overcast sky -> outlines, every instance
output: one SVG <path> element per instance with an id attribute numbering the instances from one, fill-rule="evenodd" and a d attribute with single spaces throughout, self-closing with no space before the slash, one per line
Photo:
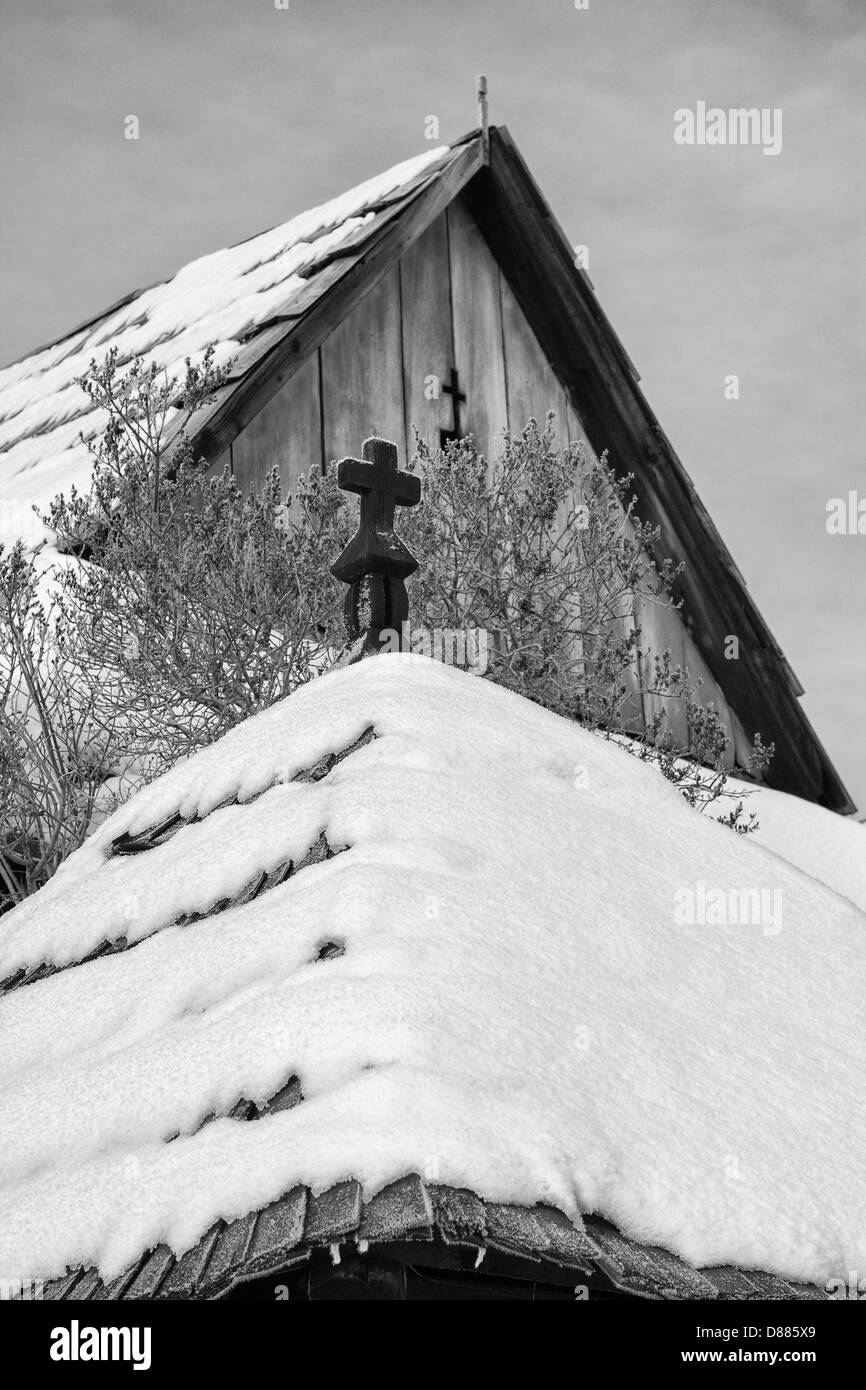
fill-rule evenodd
<path id="1" fill-rule="evenodd" d="M 444 142 L 474 126 L 474 74 L 488 73 L 492 122 L 507 124 L 572 242 L 589 246 L 590 274 L 607 313 L 641 374 L 643 387 L 806 691 L 804 706 L 862 812 L 866 805 L 866 535 L 827 535 L 826 502 L 855 488 L 866 499 L 863 309 L 864 13 L 857 0 L 593 0 L 582 11 L 570 0 L 291 0 L 288 10 L 257 0 L 0 0 L 0 363 L 61 334 L 129 290 L 167 276 L 195 256 L 254 234 L 425 148 L 424 117 L 438 115 Z M 675 145 L 673 112 L 697 104 L 782 109 L 782 150 L 775 158 L 757 147 Z M 725 400 L 724 378 L 739 376 L 740 400 Z M 123 138 L 128 115 L 139 117 L 139 141 Z"/>

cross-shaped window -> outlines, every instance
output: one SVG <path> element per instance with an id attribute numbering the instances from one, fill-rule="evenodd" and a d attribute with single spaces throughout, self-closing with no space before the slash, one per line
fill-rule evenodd
<path id="1" fill-rule="evenodd" d="M 450 384 L 442 387 L 443 393 L 451 395 L 453 411 L 453 426 L 452 430 L 440 429 L 440 448 L 445 448 L 447 444 L 462 437 L 460 415 L 460 405 L 466 401 L 466 395 L 460 389 L 457 368 L 451 367 L 449 375 Z"/>

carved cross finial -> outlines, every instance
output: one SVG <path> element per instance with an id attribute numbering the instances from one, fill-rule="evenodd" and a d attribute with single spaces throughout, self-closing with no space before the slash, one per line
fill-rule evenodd
<path id="1" fill-rule="evenodd" d="M 478 124 L 481 130 L 483 156 L 485 163 L 489 163 L 489 138 L 488 117 L 487 78 L 483 73 L 476 76 L 476 97 L 478 113 Z"/>
<path id="2" fill-rule="evenodd" d="M 396 445 L 383 439 L 369 438 L 362 445 L 362 459 L 346 458 L 338 463 L 337 482 L 341 489 L 359 494 L 361 498 L 359 529 L 332 567 L 330 573 L 349 585 L 344 609 L 347 634 L 351 643 L 364 636 L 362 655 L 378 650 L 380 633 L 384 628 L 400 632 L 402 623 L 408 619 L 408 596 L 403 581 L 418 568 L 418 562 L 394 531 L 394 513 L 397 506 L 416 506 L 422 497 L 419 477 L 398 470 Z"/>

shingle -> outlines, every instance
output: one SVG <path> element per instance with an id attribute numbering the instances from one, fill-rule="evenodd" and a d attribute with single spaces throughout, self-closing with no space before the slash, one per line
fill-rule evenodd
<path id="1" fill-rule="evenodd" d="M 585 1220 L 586 1230 L 592 1241 L 613 1258 L 623 1271 L 623 1285 L 628 1291 L 655 1298 L 674 1299 L 714 1298 L 718 1295 L 715 1286 L 692 1267 L 671 1253 L 658 1247 L 636 1244 L 603 1219 L 588 1216 Z"/>
<path id="2" fill-rule="evenodd" d="M 539 1259 L 549 1248 L 549 1240 L 542 1226 L 531 1209 L 515 1205 L 506 1205 L 487 1202 L 485 1206 L 485 1213 L 488 1244 L 510 1252 L 515 1252 L 524 1258 Z"/>
<path id="3" fill-rule="evenodd" d="M 299 1247 L 303 1239 L 308 1195 L 304 1187 L 296 1187 L 282 1198 L 260 1212 L 246 1257 L 245 1272 L 246 1276 L 274 1274 L 287 1263 L 293 1255 L 297 1256 Z"/>
<path id="4" fill-rule="evenodd" d="M 827 1301 L 833 1297 L 827 1290 L 812 1284 L 806 1284 L 797 1282 L 789 1285 L 793 1292 L 793 1296 L 796 1300 L 817 1301 Z"/>
<path id="5" fill-rule="evenodd" d="M 302 770 L 295 774 L 291 781 L 308 782 L 313 782 L 321 780 L 340 762 L 375 738 L 375 730 L 371 724 L 353 743 L 338 751 L 326 754 L 310 767 Z"/>
<path id="6" fill-rule="evenodd" d="M 120 856 L 141 853 L 153 848 L 172 833 L 177 831 L 184 822 L 179 812 L 175 812 L 158 824 L 135 834 L 125 831 L 111 842 L 110 853 Z"/>
<path id="7" fill-rule="evenodd" d="M 71 1297 L 71 1291 L 81 1278 L 83 1273 L 82 1269 L 76 1269 L 59 1278 L 45 1283 L 42 1292 L 43 1299 L 47 1301 L 61 1301 Z"/>
<path id="8" fill-rule="evenodd" d="M 256 894 L 257 897 L 273 888 L 282 884 L 294 873 L 294 866 L 291 860 L 283 863 L 267 875 L 265 882 Z"/>
<path id="9" fill-rule="evenodd" d="M 256 899 L 261 893 L 267 884 L 269 876 L 267 870 L 263 870 L 253 877 L 235 901 L 236 906 L 241 906 Z"/>
<path id="10" fill-rule="evenodd" d="M 94 1267 L 83 1272 L 81 1277 L 67 1294 L 67 1298 L 75 1300 L 90 1300 L 95 1290 L 101 1283 L 98 1272 Z"/>
<path id="11" fill-rule="evenodd" d="M 547 1257 L 569 1268 L 576 1269 L 588 1274 L 593 1269 L 599 1267 L 612 1278 L 622 1274 L 621 1268 L 591 1240 L 579 1216 L 573 1221 L 556 1208 L 541 1206 L 534 1209 L 534 1213 L 548 1240 Z"/>
<path id="12" fill-rule="evenodd" d="M 120 1275 L 106 1284 L 101 1280 L 94 1290 L 91 1296 L 94 1301 L 115 1301 L 121 1299 L 125 1294 L 126 1290 L 132 1283 L 142 1263 L 141 1258 Z"/>
<path id="13" fill-rule="evenodd" d="M 124 936 L 113 940 L 103 940 L 94 950 L 77 962 L 73 962 L 68 966 L 60 967 L 64 969 L 72 968 L 74 964 L 86 964 L 109 955 L 118 953 L 128 949 L 128 942 Z"/>
<path id="14" fill-rule="evenodd" d="M 728 1300 L 747 1300 L 759 1297 L 756 1287 L 751 1278 L 751 1274 L 730 1266 L 704 1268 L 699 1272 L 716 1287 L 720 1296 Z"/>
<path id="15" fill-rule="evenodd" d="M 419 1175 L 413 1174 L 391 1184 L 382 1190 L 365 1205 L 358 1238 L 371 1244 L 407 1242 L 430 1242 L 433 1238 L 433 1208 L 425 1186 Z"/>
<path id="16" fill-rule="evenodd" d="M 434 1206 L 437 1225 L 444 1240 L 450 1244 L 462 1244 L 483 1245 L 486 1237 L 486 1221 L 484 1204 L 475 1194 L 467 1190 L 436 1184 L 429 1187 Z"/>
<path id="17" fill-rule="evenodd" d="M 197 1244 L 184 1253 L 169 1273 L 160 1290 L 160 1297 L 174 1299 L 188 1299 L 196 1296 L 199 1284 L 206 1267 L 216 1240 L 219 1227 L 215 1224 L 202 1238 Z"/>
<path id="18" fill-rule="evenodd" d="M 293 1108 L 303 1100 L 300 1082 L 298 1077 L 293 1075 L 267 1103 L 261 1113 L 269 1115 Z"/>
<path id="19" fill-rule="evenodd" d="M 295 867 L 295 872 L 333 857 L 334 853 L 327 840 L 326 836 L 323 831 L 315 842 Z"/>
<path id="20" fill-rule="evenodd" d="M 319 1196 L 309 1195 L 304 1235 L 305 1243 L 312 1245 L 324 1245 L 338 1242 L 354 1234 L 359 1227 L 361 1216 L 361 1186 L 356 1180 L 350 1180 L 334 1186 Z"/>
<path id="21" fill-rule="evenodd" d="M 781 1277 L 761 1271 L 747 1270 L 749 1281 L 755 1286 L 758 1297 L 764 1299 L 789 1301 L 801 1297 L 795 1291 L 795 1287 Z"/>
<path id="22" fill-rule="evenodd" d="M 140 1269 L 123 1295 L 125 1300 L 150 1299 L 156 1297 L 157 1292 L 167 1273 L 174 1263 L 174 1255 L 168 1246 L 160 1244 L 148 1255 Z"/>
<path id="23" fill-rule="evenodd" d="M 321 780 L 330 772 L 336 761 L 336 755 L 332 753 L 326 753 L 313 766 L 298 773 L 293 777 L 291 781 L 302 782 L 316 782 Z"/>
<path id="24" fill-rule="evenodd" d="M 315 956 L 316 961 L 324 961 L 340 957 L 345 954 L 345 944 L 337 941 L 330 940 L 323 943 L 319 948 Z"/>
<path id="25" fill-rule="evenodd" d="M 200 1288 L 206 1297 L 211 1297 L 231 1287 L 243 1267 L 257 1218 L 257 1213 L 249 1213 L 225 1225 L 219 1231 L 204 1274 L 200 1281 Z"/>
<path id="26" fill-rule="evenodd" d="M 45 978 L 57 972 L 57 966 L 44 962 L 42 962 L 34 967 L 29 968 L 23 976 L 18 982 L 18 987 L 26 986 Z"/>
<path id="27" fill-rule="evenodd" d="M 227 1118 L 242 1122 L 257 1118 L 258 1114 L 257 1108 L 253 1102 L 241 1097 L 231 1108 L 228 1112 Z"/>

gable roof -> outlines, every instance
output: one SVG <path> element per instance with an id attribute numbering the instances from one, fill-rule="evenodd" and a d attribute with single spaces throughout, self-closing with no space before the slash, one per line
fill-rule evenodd
<path id="1" fill-rule="evenodd" d="M 66 1280 L 119 1297 L 139 1277 L 207 1295 L 334 1244 L 460 1248 L 461 1269 L 483 1254 L 541 1262 L 540 1281 L 574 1284 L 582 1268 L 597 1287 L 683 1295 L 760 1288 L 764 1275 L 735 1276 L 730 1266 L 773 1270 L 787 1283 L 820 1282 L 863 1264 L 862 1094 L 866 1044 L 857 1026 L 864 988 L 863 915 L 847 900 L 772 854 L 691 810 L 667 782 L 621 748 L 498 687 L 421 657 L 391 654 L 317 679 L 154 782 L 118 810 L 40 891 L 0 920 L 0 1030 L 4 1062 L 0 1091 L 0 1265 L 25 1277 Z M 782 917 L 746 923 L 677 920 L 677 895 L 695 883 L 780 897 Z M 744 1176 L 730 1181 L 728 1154 Z"/>
<path id="2" fill-rule="evenodd" d="M 91 435 L 104 425 L 73 383 L 92 357 L 116 342 L 123 358 L 150 352 L 174 373 L 212 341 L 218 343 L 217 363 L 237 355 L 230 380 L 213 404 L 196 417 L 196 447 L 213 462 L 448 204 L 462 192 L 539 342 L 575 406 L 597 455 L 606 450 L 617 474 L 634 474 L 641 516 L 661 530 L 657 553 L 686 563 L 675 590 L 687 628 L 750 738 L 757 732 L 778 751 L 767 777 L 769 784 L 845 814 L 856 808 L 799 703 L 803 691 L 638 384 L 638 376 L 597 299 L 591 284 L 505 127 L 492 127 L 487 148 L 478 132 L 419 156 L 276 229 L 192 263 L 166 283 L 134 294 L 60 341 L 0 372 L 0 468 L 7 505 L 46 503 L 73 482 L 85 487 L 89 471 L 86 450 L 77 440 L 83 426 Z M 729 633 L 739 637 L 739 659 L 724 657 Z"/>

